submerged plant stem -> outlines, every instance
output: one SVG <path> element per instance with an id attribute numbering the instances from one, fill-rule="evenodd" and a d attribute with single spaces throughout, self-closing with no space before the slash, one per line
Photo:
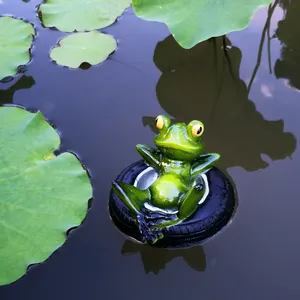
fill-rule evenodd
<path id="1" fill-rule="evenodd" d="M 276 0 L 273 5 L 273 7 L 270 3 L 268 14 L 268 17 L 265 24 L 262 34 L 260 43 L 259 48 L 257 62 L 252 74 L 252 76 L 248 86 L 248 95 L 250 92 L 250 90 L 254 81 L 255 77 L 260 66 L 261 62 L 262 53 L 266 34 L 269 29 L 272 16 L 275 9 L 278 4 L 278 0 Z"/>
<path id="2" fill-rule="evenodd" d="M 268 30 L 267 30 L 268 46 L 268 58 L 269 70 L 270 74 L 272 74 L 271 57 L 271 44 L 270 29 L 270 24 L 269 22 Z M 269 6 L 268 13 L 269 14 L 270 14 L 271 6 Z"/>

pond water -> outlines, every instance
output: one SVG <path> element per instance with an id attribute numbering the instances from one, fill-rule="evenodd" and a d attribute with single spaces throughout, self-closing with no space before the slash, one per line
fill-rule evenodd
<path id="1" fill-rule="evenodd" d="M 26 276 L 15 283 L 0 288 L 0 298 L 4 300 L 27 299 L 37 300 L 84 299 L 180 299 L 282 300 L 300 299 L 300 286 L 298 282 L 300 245 L 299 234 L 300 204 L 298 187 L 300 175 L 300 152 L 298 147 L 300 136 L 300 39 L 300 0 L 282 1 L 268 17 L 268 8 L 259 9 L 247 29 L 227 35 L 228 50 L 224 52 L 222 38 L 204 42 L 190 50 L 180 49 L 164 24 L 144 21 L 135 17 L 131 9 L 127 10 L 118 22 L 102 31 L 113 35 L 118 41 L 119 48 L 109 59 L 100 65 L 86 70 L 70 70 L 56 65 L 49 60 L 49 51 L 65 33 L 40 27 L 34 7 L 41 1 L 28 2 L 0 0 L 0 14 L 11 14 L 25 18 L 35 24 L 38 34 L 34 41 L 33 58 L 26 73 L 10 82 L 0 84 L 0 104 L 14 103 L 32 110 L 40 110 L 61 134 L 62 144 L 60 151 L 71 151 L 76 153 L 91 173 L 94 190 L 94 199 L 84 224 L 70 234 L 66 244 L 54 253 L 47 262 L 31 268 Z M 170 251 L 154 249 L 129 242 L 115 228 L 108 217 L 107 202 L 112 182 L 122 169 L 140 158 L 135 149 L 137 143 L 153 145 L 154 132 L 152 124 L 155 117 L 164 112 L 177 121 L 202 120 L 206 127 L 204 137 L 206 150 L 221 153 L 221 159 L 218 165 L 235 183 L 239 201 L 237 211 L 231 223 L 219 234 L 201 246 L 185 250 Z"/>

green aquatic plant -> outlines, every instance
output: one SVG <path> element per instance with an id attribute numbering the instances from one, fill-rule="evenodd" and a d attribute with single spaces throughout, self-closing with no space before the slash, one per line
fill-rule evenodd
<path id="1" fill-rule="evenodd" d="M 79 0 L 47 0 L 40 5 L 38 11 L 40 15 L 42 22 L 45 27 L 53 27 L 61 31 L 68 32 L 73 32 L 92 31 L 106 27 L 114 23 L 119 16 L 130 6 L 132 0 L 90 0 L 86 2 Z M 50 57 L 61 65 L 73 68 L 79 67 L 84 61 L 94 65 L 98 64 L 106 59 L 116 48 L 117 44 L 114 38 L 103 33 L 91 32 L 89 33 L 77 33 L 62 39 L 59 46 L 52 49 Z"/>
<path id="2" fill-rule="evenodd" d="M 241 30 L 248 26 L 255 11 L 260 7 L 270 4 L 273 0 L 171 0 L 132 0 L 133 7 L 137 16 L 150 21 L 156 21 L 165 23 L 169 28 L 176 41 L 184 48 L 191 48 L 197 44 L 210 38 L 227 34 L 233 31 Z"/>
<path id="3" fill-rule="evenodd" d="M 116 40 L 112 36 L 101 33 L 97 31 L 92 31 L 90 32 L 85 32 L 75 33 L 66 37 L 59 41 L 58 46 L 54 47 L 50 53 L 50 57 L 59 64 L 65 66 L 72 68 L 78 68 L 82 63 L 86 62 L 92 65 L 100 64 L 103 61 L 116 49 L 117 45 Z"/>
<path id="4" fill-rule="evenodd" d="M 16 19 L 8 16 L 4 16 L 0 18 L 0 81 L 4 79 L 5 77 L 14 76 L 18 73 L 18 68 L 19 66 L 28 64 L 30 60 L 30 50 L 35 32 L 34 28 L 31 24 L 20 19 Z"/>
<path id="5" fill-rule="evenodd" d="M 60 146 L 60 139 L 58 133 L 45 119 L 41 112 L 32 113 L 18 107 L 0 107 L 0 137 L 1 141 L 0 152 L 0 260 L 1 264 L 0 273 L 0 285 L 12 283 L 24 275 L 29 265 L 45 261 L 56 249 L 66 242 L 66 231 L 81 224 L 87 213 L 88 203 L 92 196 L 92 189 L 87 172 L 81 165 L 76 156 L 70 153 L 63 153 L 57 156 L 53 152 Z"/>
<path id="6" fill-rule="evenodd" d="M 42 4 L 41 4 L 38 11 L 40 12 L 42 22 L 45 27 L 54 27 L 64 32 L 83 31 L 88 31 L 103 28 L 108 26 L 115 22 L 115 21 L 124 11 L 124 10 L 130 6 L 132 0 L 91 0 L 87 1 L 77 0 L 47 0 Z"/>

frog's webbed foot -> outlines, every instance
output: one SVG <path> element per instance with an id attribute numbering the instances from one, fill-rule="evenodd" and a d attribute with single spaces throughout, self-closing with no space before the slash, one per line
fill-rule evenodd
<path id="1" fill-rule="evenodd" d="M 148 225 L 154 227 L 167 221 L 168 222 L 177 219 L 177 215 L 166 212 L 160 211 L 154 211 L 148 210 L 145 214 L 145 220 L 146 220 Z"/>
<path id="2" fill-rule="evenodd" d="M 139 230 L 141 234 L 142 242 L 145 243 L 145 242 L 148 243 L 154 244 L 160 239 L 164 236 L 161 230 L 154 228 L 152 228 L 145 218 L 145 216 L 141 214 L 140 213 L 137 217 L 139 228 Z"/>
<path id="3" fill-rule="evenodd" d="M 146 242 L 154 244 L 155 243 L 160 239 L 164 237 L 163 231 L 161 231 L 169 225 L 174 224 L 172 223 L 178 219 L 178 218 L 176 214 L 170 214 L 165 212 L 157 211 L 152 211 L 147 209 L 144 213 L 144 214 L 137 217 L 139 225 L 139 229 L 143 239 L 143 242 Z"/>

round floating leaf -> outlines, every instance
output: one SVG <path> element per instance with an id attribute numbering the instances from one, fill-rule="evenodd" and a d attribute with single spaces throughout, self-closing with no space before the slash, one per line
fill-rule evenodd
<path id="1" fill-rule="evenodd" d="M 6 77 L 11 76 L 15 76 L 18 72 L 18 66 L 27 64 L 30 60 L 30 55 L 29 50 L 31 46 L 35 32 L 33 27 L 31 24 L 19 19 L 15 19 L 11 17 L 0 17 L 0 80 Z"/>
<path id="2" fill-rule="evenodd" d="M 191 48 L 198 43 L 208 39 L 212 37 L 224 35 L 233 31 L 241 30 L 247 27 L 256 9 L 262 6 L 267 5 L 273 0 L 171 0 L 132 0 L 132 4 L 136 14 L 140 17 L 146 20 L 163 22 L 168 26 L 176 41 L 184 48 Z"/>
<path id="3" fill-rule="evenodd" d="M 81 224 L 86 214 L 89 200 L 92 196 L 92 188 L 87 173 L 73 153 L 65 153 L 55 156 L 53 151 L 59 147 L 60 143 L 59 135 L 46 121 L 41 112 L 31 113 L 17 107 L 0 107 L 0 233 L 0 285 L 7 284 L 15 281 L 25 274 L 26 270 L 29 265 L 45 261 L 52 253 L 66 241 L 66 231 Z"/>
<path id="4" fill-rule="evenodd" d="M 47 27 L 55 27 L 60 30 L 66 32 L 81 31 L 85 31 L 103 28 L 108 26 L 115 22 L 115 21 L 124 11 L 124 10 L 130 6 L 132 0 L 90 0 L 86 1 L 78 0 L 46 0 L 45 3 L 40 5 L 39 10 L 43 24 Z"/>
<path id="5" fill-rule="evenodd" d="M 59 64 L 65 66 L 73 68 L 77 68 L 84 62 L 94 65 L 101 63 L 103 61 L 116 49 L 117 45 L 116 40 L 111 36 L 101 33 L 97 31 L 90 31 L 92 32 L 76 33 L 72 34 L 60 40 L 59 45 L 53 49 L 50 53 L 50 57 Z"/>

